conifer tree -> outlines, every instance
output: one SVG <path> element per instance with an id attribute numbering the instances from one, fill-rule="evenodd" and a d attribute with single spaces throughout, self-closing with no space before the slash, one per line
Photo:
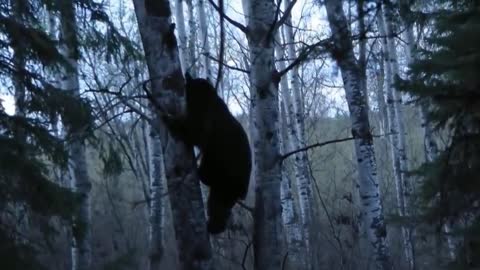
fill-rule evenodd
<path id="1" fill-rule="evenodd" d="M 92 115 L 92 109 L 88 100 L 63 89 L 52 81 L 51 75 L 72 68 L 58 49 L 60 41 L 50 36 L 42 20 L 46 13 L 59 14 L 62 7 L 56 0 L 7 0 L 0 3 L 0 93 L 9 96 L 17 89 L 22 89 L 22 114 L 8 114 L 4 104 L 0 104 L 0 256 L 2 269 L 42 269 L 36 258 L 37 251 L 47 245 L 32 240 L 30 229 L 22 229 L 19 224 L 28 214 L 44 218 L 58 217 L 70 222 L 78 206 L 78 196 L 67 188 L 62 187 L 53 181 L 52 172 L 54 168 L 67 169 L 68 152 L 65 146 L 78 137 L 91 138 L 94 130 L 94 119 Z M 84 38 L 80 46 L 85 49 L 102 46 L 112 55 L 128 41 L 119 35 L 100 4 L 87 0 L 73 0 L 74 4 L 81 8 L 90 19 L 90 29 L 84 29 Z M 52 131 L 51 120 L 59 116 L 67 133 L 61 139 Z M 49 222 L 41 230 L 47 240 L 55 230 Z M 94 28 L 95 21 L 105 24 L 108 36 Z M 22 64 L 18 62 L 15 52 L 21 52 Z"/>
<path id="2" fill-rule="evenodd" d="M 441 227 L 445 222 L 453 222 L 453 235 L 460 235 L 455 265 L 463 269 L 480 266 L 480 183 L 478 175 L 480 168 L 480 36 L 480 1 L 465 1 L 439 1 L 444 3 L 425 17 L 432 18 L 432 30 L 423 47 L 418 49 L 412 64 L 408 81 L 398 81 L 402 89 L 412 94 L 417 103 L 425 105 L 428 109 L 427 117 L 437 130 L 448 134 L 448 140 L 436 159 L 425 163 L 415 172 L 423 177 L 421 192 L 426 220 Z"/>

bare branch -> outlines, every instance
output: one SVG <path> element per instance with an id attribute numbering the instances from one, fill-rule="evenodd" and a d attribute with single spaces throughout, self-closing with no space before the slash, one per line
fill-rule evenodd
<path id="1" fill-rule="evenodd" d="M 293 8 L 297 1 L 298 0 L 294 0 L 292 1 L 291 1 L 289 6 L 285 9 L 284 13 L 281 18 L 277 21 L 276 25 L 276 29 L 277 29 L 285 23 L 285 22 L 291 14 L 291 12 Z M 279 4 L 280 6 L 280 3 Z"/>
<path id="2" fill-rule="evenodd" d="M 251 242 L 249 242 L 246 247 L 243 255 L 242 262 L 242 269 L 246 270 L 245 264 L 246 262 L 246 260 L 248 253 L 249 248 L 251 247 L 253 243 Z"/>
<path id="3" fill-rule="evenodd" d="M 219 60 L 218 65 L 219 63 L 215 87 L 217 93 L 219 89 L 218 89 L 222 79 L 222 74 L 224 58 L 225 44 L 225 28 L 224 23 L 225 17 L 224 0 L 217 0 L 219 1 L 220 19 L 220 37 Z"/>
<path id="4" fill-rule="evenodd" d="M 252 213 L 254 212 L 254 211 L 253 207 L 249 206 L 244 203 L 240 201 L 237 201 L 237 204 L 248 211 Z"/>
<path id="5" fill-rule="evenodd" d="M 242 72 L 248 74 L 249 74 L 249 71 L 244 69 L 229 65 L 225 63 L 222 64 L 222 65 L 230 69 Z M 206 55 L 208 58 L 216 62 L 220 62 L 220 60 L 209 55 Z"/>
<path id="6" fill-rule="evenodd" d="M 329 46 L 331 41 L 331 38 L 327 38 L 329 39 L 322 40 L 310 45 L 305 46 L 299 54 L 297 58 L 293 61 L 283 70 L 279 72 L 279 76 L 281 77 L 287 73 L 289 71 L 294 68 L 298 65 L 307 60 L 307 59 L 310 55 L 311 54 L 316 51 L 317 47 L 325 47 L 325 52 L 327 52 Z"/>
<path id="7" fill-rule="evenodd" d="M 300 148 L 287 153 L 282 155 L 281 157 L 281 161 L 282 161 L 291 156 L 300 152 L 306 151 L 310 149 L 318 147 L 322 147 L 326 145 L 331 144 L 348 141 L 354 140 L 358 138 L 359 137 L 348 137 L 346 138 L 330 140 L 322 142 L 317 143 Z M 392 134 L 386 134 L 382 135 L 372 135 L 372 137 L 376 138 L 390 135 Z"/>
<path id="8" fill-rule="evenodd" d="M 232 19 L 223 12 L 222 12 L 218 6 L 212 1 L 214 0 L 208 0 L 209 2 L 219 14 L 221 14 L 223 13 L 223 17 L 231 24 L 236 27 L 244 33 L 247 34 L 248 30 L 248 28 L 240 23 Z"/>

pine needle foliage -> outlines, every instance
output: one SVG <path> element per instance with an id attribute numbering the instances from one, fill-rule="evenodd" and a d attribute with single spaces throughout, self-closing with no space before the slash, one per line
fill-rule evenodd
<path id="1" fill-rule="evenodd" d="M 0 0 L 0 83 L 0 93 L 16 97 L 16 111 L 15 115 L 7 114 L 5 107 L 0 103 L 0 247 L 1 269 L 42 269 L 35 256 L 42 245 L 32 240 L 29 234 L 29 228 L 22 227 L 30 214 L 45 218 L 56 217 L 72 222 L 72 215 L 77 212 L 79 198 L 69 189 L 61 186 L 53 180 L 52 172 L 54 168 L 66 170 L 68 163 L 68 151 L 66 147 L 72 139 L 78 140 L 78 136 L 91 139 L 95 126 L 93 113 L 88 99 L 79 96 L 73 91 L 67 91 L 52 82 L 52 74 L 72 69 L 70 65 L 59 49 L 63 42 L 75 42 L 72 47 L 80 49 L 74 57 L 81 60 L 81 50 L 93 49 L 107 51 L 107 57 L 120 54 L 133 56 L 136 52 L 131 42 L 117 31 L 104 10 L 102 4 L 91 0 Z M 67 1 L 73 1 L 79 11 L 69 16 L 81 16 L 78 38 L 57 38 L 46 30 L 45 19 L 48 13 L 58 17 L 72 11 L 65 10 Z M 60 118 L 67 133 L 61 138 L 52 132 L 52 121 Z M 56 232 L 54 227 L 39 230 L 48 233 Z M 99 23 L 104 26 L 105 31 L 100 30 Z M 17 92 L 21 94 L 21 98 L 17 98 Z"/>
<path id="2" fill-rule="evenodd" d="M 434 161 L 424 164 L 414 172 L 424 177 L 420 193 L 423 203 L 426 221 L 437 224 L 441 226 L 447 222 L 452 225 L 454 238 L 458 248 L 454 266 L 458 269 L 469 269 L 480 266 L 480 185 L 480 34 L 480 1 L 439 1 L 438 9 L 427 15 L 433 22 L 430 35 L 426 39 L 426 44 L 416 52 L 416 59 L 410 68 L 409 79 L 405 81 L 398 80 L 400 88 L 412 95 L 418 104 L 422 104 L 428 108 L 427 120 L 439 131 L 448 134 L 448 141 Z"/>

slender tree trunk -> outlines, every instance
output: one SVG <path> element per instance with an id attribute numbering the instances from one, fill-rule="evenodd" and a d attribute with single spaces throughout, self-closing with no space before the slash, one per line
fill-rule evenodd
<path id="1" fill-rule="evenodd" d="M 80 134 L 72 134 L 74 139 L 71 143 L 69 149 L 71 164 L 70 169 L 72 180 L 72 187 L 75 192 L 80 195 L 80 205 L 78 211 L 74 217 L 72 249 L 71 248 L 72 260 L 72 269 L 75 270 L 91 269 L 91 215 L 90 210 L 91 206 L 90 197 L 91 184 L 88 173 L 86 159 L 86 149 L 85 142 L 81 138 Z M 79 54 L 77 35 L 76 15 L 73 0 L 62 1 L 63 5 L 60 15 L 61 27 L 61 39 L 63 42 L 61 50 L 69 62 L 70 67 L 66 70 L 62 82 L 62 88 L 67 91 L 71 91 L 76 95 L 80 95 L 78 62 Z M 68 127 L 66 127 L 69 134 Z"/>
<path id="2" fill-rule="evenodd" d="M 150 141 L 151 155 L 150 159 L 151 163 L 150 187 L 149 212 L 150 210 L 149 231 L 149 245 L 150 251 L 149 258 L 150 270 L 159 270 L 162 257 L 163 257 L 163 237 L 165 213 L 165 207 L 163 199 L 166 193 L 164 183 L 165 179 L 164 172 L 164 162 L 161 143 L 159 135 L 153 130 L 150 133 Z"/>
<path id="3" fill-rule="evenodd" d="M 198 8 L 200 28 L 200 35 L 201 43 L 200 41 L 201 46 L 200 51 L 202 61 L 203 71 L 204 71 L 203 76 L 208 79 L 212 80 L 211 68 L 210 53 L 210 48 L 208 36 L 208 26 L 206 18 L 204 2 L 206 0 L 198 0 Z"/>
<path id="4" fill-rule="evenodd" d="M 308 165 L 308 157 L 306 152 L 302 151 L 294 155 L 295 161 L 295 170 L 302 224 L 303 228 L 303 233 L 308 256 L 306 256 L 305 265 L 305 269 L 312 269 L 312 259 L 316 253 L 311 244 L 312 228 L 311 228 L 313 208 L 312 210 L 312 180 L 310 176 Z M 289 72 L 291 85 L 293 96 L 293 102 L 289 91 L 283 92 L 284 100 L 292 125 L 289 129 L 290 135 L 294 148 L 298 149 L 306 146 L 305 125 L 305 118 L 303 97 L 301 92 L 300 79 L 298 71 L 298 65 Z M 297 58 L 297 54 L 295 48 L 295 40 L 294 40 L 291 16 L 288 16 L 284 25 L 285 41 L 287 45 L 289 59 L 293 60 Z M 284 9 L 286 10 L 291 4 L 291 0 L 284 0 Z"/>
<path id="5" fill-rule="evenodd" d="M 302 270 L 307 269 L 307 262 L 312 257 L 308 255 L 308 238 L 305 237 L 305 232 L 304 227 L 300 225 L 294 205 L 291 181 L 290 177 L 286 173 L 283 166 L 282 171 L 283 174 L 281 187 L 282 215 L 283 221 L 286 231 L 286 239 L 288 247 L 289 257 L 289 261 L 291 261 L 290 268 Z M 294 112 L 289 91 L 287 77 L 283 75 L 280 84 L 283 99 L 281 105 L 281 127 L 286 130 L 280 134 L 287 133 L 286 138 L 280 137 L 283 141 L 280 145 L 284 145 L 283 150 L 292 151 L 300 148 L 296 134 L 295 124 L 293 121 Z M 275 49 L 277 57 L 280 60 L 277 62 L 279 70 L 284 70 L 286 67 L 284 57 L 284 53 L 280 46 L 276 45 Z M 297 181 L 298 181 L 299 167 L 295 166 L 294 168 Z M 279 32 L 276 33 L 277 44 L 278 44 L 280 39 Z M 286 160 L 282 162 L 286 163 Z"/>
<path id="6" fill-rule="evenodd" d="M 12 61 L 15 72 L 12 77 L 12 81 L 14 92 L 15 116 L 22 118 L 26 116 L 26 110 L 25 106 L 26 98 L 26 88 L 24 82 L 25 78 L 23 77 L 26 62 L 25 59 L 25 50 L 21 46 L 22 42 L 21 39 L 14 42 L 20 46 L 14 46 Z M 18 230 L 21 234 L 25 234 L 29 232 L 29 216 L 26 204 L 19 202 L 14 207 L 15 214 L 17 222 Z M 21 3 L 13 1 L 12 5 L 14 18 L 21 23 L 23 21 L 21 7 Z M 15 135 L 21 143 L 26 143 L 27 139 L 23 128 L 17 128 L 15 131 Z M 24 237 L 19 237 L 18 241 L 22 242 L 26 241 Z M 0 106 L 1 108 L 1 101 Z"/>
<path id="7" fill-rule="evenodd" d="M 13 65 L 15 72 L 12 77 L 12 82 L 14 90 L 15 116 L 22 117 L 26 117 L 26 110 L 25 106 L 26 98 L 26 92 L 24 72 L 26 62 L 25 55 L 26 52 L 24 48 L 21 47 L 22 42 L 21 37 L 17 37 L 17 40 L 14 40 L 13 44 L 20 44 L 17 46 L 13 47 L 13 55 L 12 59 Z M 25 19 L 21 16 L 22 12 L 22 4 L 14 0 L 12 3 L 13 14 L 16 21 L 21 22 Z M 15 136 L 19 138 L 20 141 L 25 142 L 26 139 L 24 130 L 20 128 L 14 131 L 16 132 Z M 23 215 L 23 206 L 21 206 L 16 210 Z M 21 227 L 23 227 L 23 223 Z"/>
<path id="8" fill-rule="evenodd" d="M 392 269 L 389 250 L 386 238 L 387 233 L 383 213 L 381 202 L 381 196 L 377 176 L 377 166 L 376 162 L 372 136 L 368 116 L 368 111 L 364 95 L 365 91 L 362 91 L 361 74 L 357 60 L 354 55 L 352 42 L 346 18 L 342 7 L 343 1 L 333 0 L 325 0 L 328 19 L 334 41 L 332 54 L 341 70 L 352 126 L 352 134 L 355 138 L 355 149 L 358 163 L 359 185 L 360 196 L 363 209 L 362 210 L 363 222 L 367 230 L 367 234 L 372 248 L 376 269 Z"/>
<path id="9" fill-rule="evenodd" d="M 187 0 L 184 2 L 186 2 L 188 9 L 188 13 L 189 17 L 188 22 L 189 29 L 188 44 L 188 53 L 187 70 L 191 75 L 193 78 L 197 77 L 197 65 L 194 64 L 195 58 L 196 60 L 195 53 L 196 45 L 195 45 L 197 38 L 196 31 L 197 33 L 198 28 L 195 22 L 193 1 L 191 0 Z"/>
<path id="10" fill-rule="evenodd" d="M 255 165 L 256 195 L 255 201 L 254 228 L 255 270 L 276 270 L 281 269 L 283 256 L 283 230 L 281 212 L 280 188 L 281 184 L 281 171 L 279 161 L 279 123 L 278 82 L 274 82 L 278 76 L 274 66 L 274 34 L 276 30 L 272 29 L 274 22 L 274 15 L 275 5 L 273 0 L 262 0 L 258 1 L 250 1 L 248 13 L 250 17 L 248 24 L 247 38 L 249 43 L 251 67 L 250 74 L 250 81 L 252 98 L 253 120 L 254 127 L 253 138 Z"/>
<path id="11" fill-rule="evenodd" d="M 406 141 L 401 94 L 397 90 L 394 84 L 395 77 L 399 75 L 399 67 L 394 37 L 394 27 L 392 4 L 388 1 L 384 1 L 385 6 L 383 7 L 385 22 L 380 12 L 379 17 L 379 30 L 383 38 L 385 64 L 386 68 L 386 76 L 385 85 L 387 96 L 387 109 L 392 145 L 391 150 L 395 181 L 396 185 L 398 213 L 400 217 L 406 217 L 410 215 L 409 204 L 411 189 L 407 173 L 409 169 L 406 151 Z M 415 269 L 415 265 L 413 235 L 413 229 L 409 226 L 402 226 L 402 233 L 405 258 L 407 262 L 409 269 Z"/>
<path id="12" fill-rule="evenodd" d="M 182 70 L 183 75 L 189 67 L 190 61 L 189 63 L 188 58 L 187 37 L 185 27 L 185 22 L 183 6 L 183 0 L 175 0 L 175 18 L 176 26 L 178 33 L 178 42 L 179 40 L 178 46 L 181 66 Z"/>
<path id="13" fill-rule="evenodd" d="M 427 110 L 427 104 L 421 104 L 419 109 L 421 120 L 421 125 L 423 129 L 424 135 L 424 144 L 425 158 L 427 162 L 431 162 L 437 158 L 438 154 L 438 146 L 434 138 L 433 129 L 432 125 L 429 122 L 426 116 Z M 417 47 L 413 31 L 413 21 L 410 19 L 411 13 L 410 5 L 408 1 L 404 0 L 400 0 L 400 13 L 405 29 L 405 35 L 408 47 L 406 55 L 407 57 L 407 65 L 410 65 L 413 61 L 413 55 Z M 451 260 L 455 260 L 456 256 L 455 252 L 456 248 L 454 241 L 450 235 L 449 236 L 451 230 L 448 224 L 445 224 L 443 230 L 446 235 L 448 252 Z"/>
<path id="14" fill-rule="evenodd" d="M 366 37 L 367 31 L 365 24 L 365 12 L 364 8 L 365 0 L 358 0 L 357 3 L 358 24 L 359 38 L 359 57 L 358 61 L 362 79 L 361 83 L 364 94 L 366 101 L 367 107 L 369 103 L 368 95 L 366 70 L 367 64 L 367 58 L 366 60 L 367 51 L 366 49 L 367 41 Z"/>
<path id="15" fill-rule="evenodd" d="M 161 117 L 160 113 L 170 113 L 174 118 L 185 114 L 185 101 L 182 94 L 184 90 L 184 83 L 173 28 L 169 3 L 167 0 L 155 1 L 133 0 L 134 5 L 151 81 L 151 94 L 156 104 L 151 106 L 153 111 L 158 106 L 162 108 L 162 112 L 157 112 L 156 116 L 153 121 L 153 127 L 159 135 L 164 156 L 164 167 L 167 181 L 179 256 L 180 269 L 184 270 L 205 269 L 212 269 L 212 253 L 208 234 L 206 228 L 206 219 L 204 213 L 204 207 L 193 154 L 193 149 L 189 149 L 180 141 L 169 135 Z"/>
<path id="16" fill-rule="evenodd" d="M 376 92 L 377 99 L 379 116 L 380 122 L 379 124 L 381 128 L 380 134 L 388 133 L 389 129 L 388 119 L 387 112 L 387 106 L 385 100 L 385 94 L 384 90 L 385 80 L 385 65 L 384 61 L 383 50 L 379 57 L 375 57 L 374 61 L 375 69 L 375 76 L 376 86 L 377 94 Z M 389 138 L 384 138 L 385 142 Z M 379 50 L 382 50 L 381 47 Z"/>

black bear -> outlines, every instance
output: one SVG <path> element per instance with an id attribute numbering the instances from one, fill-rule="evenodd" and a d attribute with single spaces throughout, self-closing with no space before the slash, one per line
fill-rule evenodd
<path id="1" fill-rule="evenodd" d="M 224 102 L 217 94 L 211 83 L 204 79 L 193 79 L 187 72 L 186 76 L 186 120 L 179 124 L 178 122 L 173 125 L 178 128 L 172 128 L 177 135 L 188 144 L 198 147 L 201 154 L 201 159 L 198 171 L 200 180 L 211 189 L 208 200 L 208 233 L 216 234 L 224 231 L 232 208 L 239 199 L 245 199 L 248 188 L 252 165 L 251 152 L 247 135 L 240 123 L 233 116 Z"/>

